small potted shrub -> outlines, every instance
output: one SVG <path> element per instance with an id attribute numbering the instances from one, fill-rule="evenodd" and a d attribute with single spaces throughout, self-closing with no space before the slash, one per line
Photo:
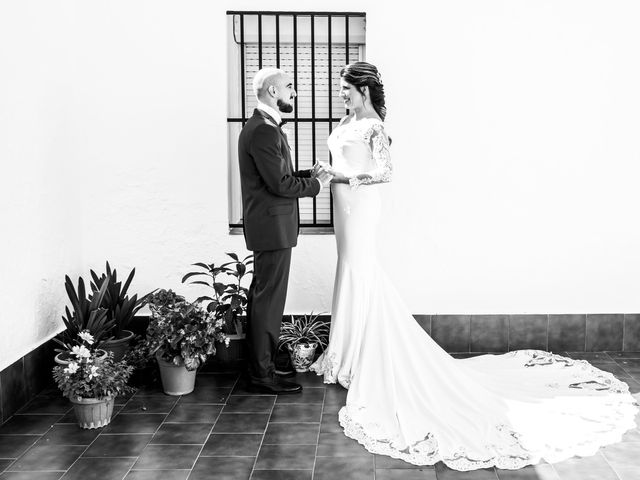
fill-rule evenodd
<path id="1" fill-rule="evenodd" d="M 73 357 L 69 353 L 77 340 L 80 332 L 88 332 L 93 340 L 93 344 L 96 348 L 96 359 L 105 358 L 108 352 L 98 348 L 106 337 L 115 323 L 107 318 L 107 312 L 101 305 L 106 294 L 107 285 L 105 284 L 98 290 L 88 294 L 83 279 L 79 276 L 77 291 L 69 276 L 65 276 L 65 288 L 71 303 L 72 311 L 66 305 L 65 312 L 62 318 L 66 328 L 58 337 L 53 339 L 62 347 L 56 349 L 57 354 L 55 358 L 56 363 L 66 366 Z"/>
<path id="2" fill-rule="evenodd" d="M 121 360 L 129 349 L 134 335 L 132 331 L 126 329 L 136 314 L 146 303 L 149 293 L 138 300 L 137 293 L 130 298 L 127 293 L 132 280 L 135 274 L 135 268 L 131 271 L 124 284 L 118 280 L 116 268 L 112 270 L 107 260 L 106 265 L 106 272 L 99 276 L 91 269 L 92 282 L 91 287 L 94 292 L 101 290 L 106 283 L 107 287 L 101 306 L 107 311 L 107 319 L 114 323 L 109 333 L 110 337 L 103 342 L 103 349 L 113 352 L 115 361 Z"/>
<path id="3" fill-rule="evenodd" d="M 54 379 L 64 396 L 68 398 L 73 405 L 76 418 L 80 427 L 85 429 L 100 428 L 110 423 L 112 416 L 115 397 L 130 390 L 127 383 L 133 369 L 125 361 L 119 362 L 114 361 L 112 352 L 99 361 L 95 348 L 95 339 L 87 330 L 79 332 L 75 343 L 68 352 L 71 359 L 67 365 L 58 365 L 54 367 L 53 372 Z"/>
<path id="4" fill-rule="evenodd" d="M 314 315 L 312 312 L 310 315 L 296 316 L 291 315 L 291 320 L 282 322 L 281 330 L 279 340 L 279 348 L 285 348 L 289 351 L 294 369 L 298 372 L 307 372 L 313 361 L 317 347 L 320 346 L 323 351 L 327 346 L 329 334 L 330 326 L 329 322 L 323 321 L 319 318 L 319 314 Z"/>
<path id="5" fill-rule="evenodd" d="M 196 371 L 215 350 L 216 341 L 225 343 L 226 337 L 222 330 L 222 321 L 196 303 L 191 303 L 170 290 L 161 290 L 149 296 L 148 304 L 151 311 L 151 316 L 145 339 L 141 346 L 144 350 L 147 357 L 156 357 L 160 370 L 164 392 L 170 395 L 183 395 L 192 392 L 194 388 Z"/>
<path id="6" fill-rule="evenodd" d="M 182 279 L 182 283 L 201 285 L 208 287 L 210 294 L 199 297 L 196 301 L 203 302 L 206 306 L 207 311 L 214 313 L 216 318 L 223 321 L 222 328 L 228 340 L 225 348 L 218 348 L 215 355 L 218 360 L 224 363 L 238 359 L 241 355 L 241 343 L 245 337 L 245 316 L 247 305 L 248 286 L 252 272 L 253 256 L 249 255 L 241 260 L 236 253 L 226 253 L 231 261 L 218 265 L 214 263 L 208 264 L 200 262 L 192 265 L 200 268 L 186 274 Z"/>

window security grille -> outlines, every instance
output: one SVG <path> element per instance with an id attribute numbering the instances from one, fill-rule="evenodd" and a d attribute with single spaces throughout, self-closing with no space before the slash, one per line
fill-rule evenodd
<path id="1" fill-rule="evenodd" d="M 364 59 L 364 13 L 256 12 L 228 12 L 231 39 L 229 53 L 229 114 L 228 119 L 229 141 L 229 225 L 233 228 L 242 226 L 242 213 L 237 156 L 237 141 L 241 128 L 252 114 L 257 102 L 253 94 L 252 83 L 256 72 L 261 68 L 270 66 L 282 68 L 294 78 L 294 86 L 298 94 L 293 114 L 282 114 L 287 121 L 284 128 L 287 133 L 296 169 L 308 169 L 317 161 L 332 161 L 325 141 L 346 111 L 339 97 L 339 71 L 345 64 Z M 300 220 L 301 230 L 320 227 L 333 227 L 333 213 L 329 189 L 324 189 L 317 197 L 300 199 Z"/>

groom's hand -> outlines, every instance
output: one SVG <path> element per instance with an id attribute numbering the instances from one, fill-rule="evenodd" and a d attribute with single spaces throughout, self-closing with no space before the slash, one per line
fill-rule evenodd
<path id="1" fill-rule="evenodd" d="M 320 182 L 322 184 L 323 188 L 329 186 L 333 177 L 334 176 L 324 169 L 320 168 L 317 173 L 316 177 Z"/>

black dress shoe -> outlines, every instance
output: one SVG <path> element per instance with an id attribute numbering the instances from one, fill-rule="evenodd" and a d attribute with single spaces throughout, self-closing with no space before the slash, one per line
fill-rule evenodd
<path id="1" fill-rule="evenodd" d="M 252 390 L 264 393 L 277 394 L 292 394 L 302 392 L 302 387 L 298 384 L 284 380 L 274 375 L 273 377 L 268 377 L 264 379 L 258 379 L 252 378 L 250 382 L 250 386 Z"/>

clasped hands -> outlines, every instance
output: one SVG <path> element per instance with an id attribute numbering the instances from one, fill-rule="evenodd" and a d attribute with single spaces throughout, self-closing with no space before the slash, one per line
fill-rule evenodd
<path id="1" fill-rule="evenodd" d="M 315 178 L 318 178 L 325 188 L 327 186 L 332 182 L 339 182 L 345 179 L 344 175 L 334 170 L 332 166 L 328 163 L 324 162 L 317 162 L 313 167 L 311 175 Z"/>

